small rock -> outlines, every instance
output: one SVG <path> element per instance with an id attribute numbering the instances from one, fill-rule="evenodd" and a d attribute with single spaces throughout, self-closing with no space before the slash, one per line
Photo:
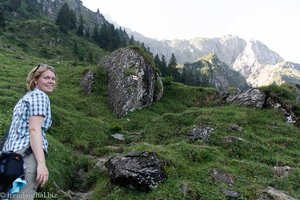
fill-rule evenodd
<path id="1" fill-rule="evenodd" d="M 273 170 L 273 174 L 274 176 L 283 177 L 287 176 L 290 172 L 291 172 L 292 168 L 288 166 L 283 166 L 281 167 L 274 167 Z"/>
<path id="2" fill-rule="evenodd" d="M 223 138 L 225 143 L 241 142 L 245 142 L 247 141 L 242 138 L 235 136 L 227 136 Z"/>
<path id="3" fill-rule="evenodd" d="M 234 183 L 234 179 L 231 175 L 227 173 L 217 169 L 214 169 L 211 171 L 211 175 L 215 181 L 218 181 L 223 182 L 230 186 L 232 186 Z"/>
<path id="4" fill-rule="evenodd" d="M 230 127 L 231 129 L 237 131 L 242 132 L 243 130 L 243 128 L 236 124 L 231 124 Z"/>
<path id="5" fill-rule="evenodd" d="M 111 135 L 112 137 L 118 140 L 122 141 L 126 140 L 125 139 L 123 134 L 116 133 L 116 134 Z"/>
<path id="6" fill-rule="evenodd" d="M 268 187 L 260 196 L 257 200 L 274 200 L 272 199 L 279 200 L 296 200 L 296 199 L 291 197 L 287 195 L 283 192 L 272 187 Z"/>
<path id="7" fill-rule="evenodd" d="M 232 200 L 236 200 L 240 198 L 242 196 L 237 192 L 226 189 L 223 189 L 222 191 L 227 198 L 228 199 Z"/>
<path id="8" fill-rule="evenodd" d="M 210 127 L 206 127 L 204 128 L 195 128 L 187 132 L 187 135 L 189 139 L 194 140 L 202 140 L 207 141 L 211 133 L 214 129 Z"/>

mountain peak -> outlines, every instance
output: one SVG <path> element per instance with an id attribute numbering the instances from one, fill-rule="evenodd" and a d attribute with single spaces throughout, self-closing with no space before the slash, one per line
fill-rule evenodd
<path id="1" fill-rule="evenodd" d="M 259 76 L 259 72 L 261 71 L 263 67 L 268 66 L 274 65 L 283 61 L 284 61 L 282 57 L 281 57 L 275 52 L 269 49 L 266 45 L 259 41 L 254 39 L 252 39 L 247 42 L 246 46 L 240 55 L 238 56 L 233 64 L 233 69 L 234 69 L 242 74 L 247 80 L 250 84 L 255 85 L 256 78 L 255 77 Z"/>

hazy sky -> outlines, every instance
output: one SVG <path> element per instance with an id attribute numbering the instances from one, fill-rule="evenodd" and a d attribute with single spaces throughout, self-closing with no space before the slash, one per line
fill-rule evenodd
<path id="1" fill-rule="evenodd" d="M 148 37 L 156 39 L 189 39 L 197 37 L 205 37 L 209 38 L 216 37 L 220 37 L 227 34 L 235 35 L 246 40 L 253 38 L 258 40 L 264 43 L 272 50 L 276 52 L 286 60 L 294 62 L 300 63 L 300 0 L 82 0 L 84 6 L 93 11 L 99 9 L 102 14 L 110 16 L 115 22 L 121 26 L 127 27 Z"/>

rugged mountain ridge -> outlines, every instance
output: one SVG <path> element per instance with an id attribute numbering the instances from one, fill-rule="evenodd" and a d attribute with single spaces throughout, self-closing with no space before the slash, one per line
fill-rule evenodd
<path id="1" fill-rule="evenodd" d="M 219 38 L 196 38 L 188 40 L 163 40 L 161 41 L 145 37 L 138 33 L 127 30 L 129 34 L 134 36 L 137 40 L 141 41 L 152 50 L 153 54 L 164 55 L 168 60 L 173 52 L 178 61 L 179 64 L 197 62 L 201 57 L 210 53 L 216 54 L 218 58 L 232 69 L 242 74 L 246 79 L 248 84 L 254 87 L 258 87 L 268 85 L 273 83 L 277 84 L 288 83 L 293 83 L 300 84 L 299 68 L 299 64 L 286 61 L 277 53 L 270 49 L 260 41 L 253 39 L 248 41 L 233 35 L 226 35 Z"/>
<path id="2" fill-rule="evenodd" d="M 261 42 L 253 39 L 249 41 L 248 41 L 246 46 L 242 52 L 241 52 L 232 65 L 234 70 L 238 71 L 239 72 L 247 79 L 249 83 L 253 85 L 257 85 L 255 80 L 257 76 L 262 73 L 263 67 L 264 69 L 267 64 L 271 69 L 271 65 L 276 65 L 276 64 L 284 61 L 282 57 L 281 57 L 275 52 L 271 50 L 265 45 Z"/>

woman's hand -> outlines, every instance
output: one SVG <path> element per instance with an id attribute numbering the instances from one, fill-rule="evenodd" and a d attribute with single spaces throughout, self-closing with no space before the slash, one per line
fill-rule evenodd
<path id="1" fill-rule="evenodd" d="M 37 167 L 37 175 L 36 180 L 42 188 L 45 185 L 48 180 L 49 174 L 47 167 L 45 163 L 43 164 L 44 163 L 40 164 L 38 162 Z"/>

